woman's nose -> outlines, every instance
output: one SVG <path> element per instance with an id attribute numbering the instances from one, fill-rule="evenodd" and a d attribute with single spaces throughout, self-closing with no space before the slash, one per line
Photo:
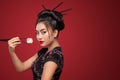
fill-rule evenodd
<path id="1" fill-rule="evenodd" d="M 39 33 L 37 36 L 38 41 L 39 40 L 43 39 L 42 38 L 42 37 Z"/>

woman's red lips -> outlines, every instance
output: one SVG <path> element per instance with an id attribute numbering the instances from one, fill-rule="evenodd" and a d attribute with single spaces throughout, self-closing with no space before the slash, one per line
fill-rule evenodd
<path id="1" fill-rule="evenodd" d="M 42 44 L 43 44 L 44 41 L 38 41 Z"/>

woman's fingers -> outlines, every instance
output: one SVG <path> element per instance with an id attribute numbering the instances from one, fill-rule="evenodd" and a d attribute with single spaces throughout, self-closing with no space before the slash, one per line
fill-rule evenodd
<path id="1" fill-rule="evenodd" d="M 14 48 L 19 44 L 21 44 L 20 38 L 19 37 L 15 37 L 11 39 L 8 41 L 9 48 L 10 47 Z"/>
<path id="2" fill-rule="evenodd" d="M 8 44 L 9 52 L 12 53 L 14 52 L 16 46 L 20 44 L 21 44 L 20 38 L 18 37 L 13 37 L 15 38 L 10 38 L 12 39 L 8 40 Z"/>

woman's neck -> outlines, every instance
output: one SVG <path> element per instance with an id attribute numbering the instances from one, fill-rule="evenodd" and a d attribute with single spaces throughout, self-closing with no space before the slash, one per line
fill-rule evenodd
<path id="1" fill-rule="evenodd" d="M 55 39 L 48 47 L 48 52 L 55 48 L 56 47 L 60 46 L 58 42 L 59 41 Z"/>

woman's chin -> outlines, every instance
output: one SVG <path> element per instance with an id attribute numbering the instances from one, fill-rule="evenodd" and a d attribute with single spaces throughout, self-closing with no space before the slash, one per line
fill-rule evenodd
<path id="1" fill-rule="evenodd" d="M 39 45 L 42 47 L 46 47 L 46 45 L 42 44 Z"/>

